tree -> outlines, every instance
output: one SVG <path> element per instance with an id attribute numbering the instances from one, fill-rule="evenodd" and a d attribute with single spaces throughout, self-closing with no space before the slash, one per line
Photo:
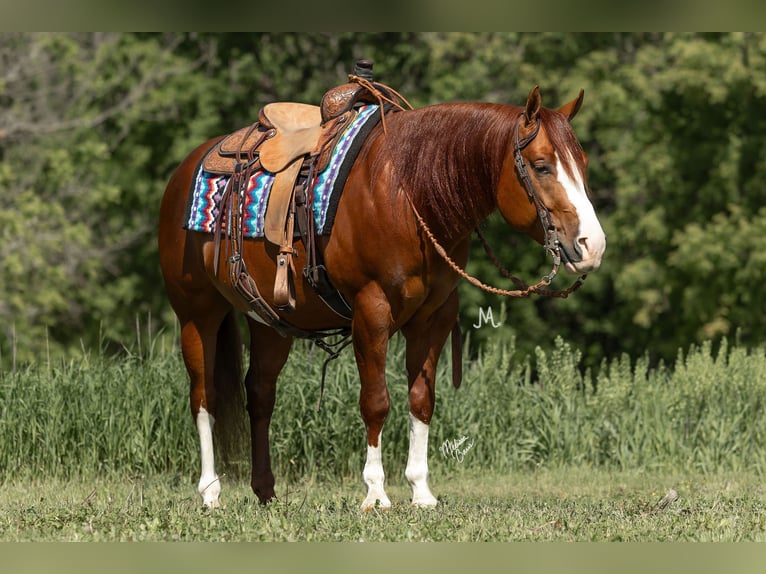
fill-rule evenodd
<path id="1" fill-rule="evenodd" d="M 195 100 L 193 73 L 198 63 L 176 57 L 177 36 L 141 38 L 120 34 L 4 34 L 0 36 L 0 186 L 0 246 L 4 270 L 0 279 L 0 323 L 3 333 L 0 349 L 4 357 L 17 353 L 19 360 L 29 359 L 42 350 L 95 342 L 100 328 L 105 338 L 126 336 L 124 314 L 145 312 L 150 307 L 140 304 L 142 274 L 147 271 L 138 255 L 149 252 L 155 227 L 156 175 L 169 169 L 164 146 L 173 140 L 159 127 L 179 120 L 180 107 Z"/>
<path id="2" fill-rule="evenodd" d="M 519 349 L 526 353 L 560 333 L 584 349 L 586 363 L 597 366 L 601 358 L 625 352 L 673 360 L 678 348 L 707 338 L 740 333 L 741 339 L 755 345 L 766 337 L 759 315 L 752 311 L 764 297 L 763 265 L 759 265 L 765 193 L 764 136 L 764 36 L 760 34 L 492 34 L 429 34 L 434 63 L 429 81 L 432 99 L 489 99 L 521 104 L 530 86 L 540 83 L 545 105 L 558 106 L 584 86 L 586 101 L 573 126 L 591 160 L 589 174 L 591 195 L 609 238 L 604 265 L 588 279 L 585 287 L 567 301 L 537 300 L 530 304 L 509 302 L 506 336 L 517 336 Z M 491 218 L 486 231 L 506 265 L 528 278 L 538 278 L 544 259 L 539 250 L 530 249 L 528 240 L 511 235 L 503 222 Z M 470 329 L 479 308 L 499 304 L 497 299 L 462 287 L 463 329 Z M 468 270 L 495 285 L 502 281 L 476 245 Z M 473 332 L 475 339 L 498 336 L 494 331 Z"/>
<path id="3" fill-rule="evenodd" d="M 280 99 L 317 103 L 326 89 L 344 80 L 358 57 L 373 59 L 377 78 L 400 91 L 416 106 L 445 101 L 478 100 L 522 104 L 533 85 L 540 85 L 546 107 L 560 106 L 585 88 L 585 102 L 573 126 L 590 159 L 589 190 L 609 239 L 603 267 L 589 277 L 584 287 L 567 300 L 503 301 L 461 284 L 462 323 L 477 349 L 488 337 L 515 337 L 520 354 L 551 345 L 558 334 L 583 350 L 585 363 L 596 367 L 603 358 L 624 352 L 673 360 L 678 348 L 708 338 L 739 335 L 744 343 L 759 344 L 766 340 L 766 329 L 757 312 L 766 295 L 763 266 L 766 182 L 766 35 L 751 33 L 696 34 L 692 33 L 496 33 L 16 34 L 0 34 L 0 256 L 0 361 L 7 363 L 15 349 L 18 360 L 100 344 L 119 346 L 133 341 L 136 318 L 151 315 L 158 329 L 174 323 L 161 285 L 156 252 L 156 215 L 161 195 L 171 171 L 189 151 L 208 138 L 250 124 L 263 104 Z M 531 282 L 550 269 L 545 252 L 526 237 L 512 232 L 498 216 L 485 223 L 485 233 L 507 268 Z M 505 284 L 476 241 L 467 270 L 489 284 Z M 481 310 L 490 308 L 504 328 L 474 330 Z"/>

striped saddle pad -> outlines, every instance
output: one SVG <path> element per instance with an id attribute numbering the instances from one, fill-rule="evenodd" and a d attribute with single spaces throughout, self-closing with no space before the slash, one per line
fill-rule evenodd
<path id="1" fill-rule="evenodd" d="M 370 131 L 381 119 L 378 105 L 365 105 L 360 108 L 356 117 L 341 137 L 326 168 L 316 177 L 309 195 L 315 220 L 315 228 L 318 235 L 329 235 L 333 225 L 340 196 L 346 179 L 363 143 Z M 214 223 L 219 212 L 220 201 L 230 176 L 211 173 L 204 170 L 201 162 L 196 175 L 187 205 L 184 228 L 189 230 L 210 233 L 214 232 Z M 244 206 L 243 222 L 245 238 L 263 238 L 265 213 L 275 174 L 262 170 L 253 173 L 248 183 Z"/>

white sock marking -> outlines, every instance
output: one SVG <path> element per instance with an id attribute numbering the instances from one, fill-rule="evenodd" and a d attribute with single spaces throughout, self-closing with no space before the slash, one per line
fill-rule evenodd
<path id="1" fill-rule="evenodd" d="M 429 426 L 418 419 L 410 411 L 409 416 L 409 451 L 405 475 L 413 490 L 412 505 L 422 507 L 432 507 L 437 505 L 437 500 L 432 494 L 428 485 L 428 444 Z"/>
<path id="2" fill-rule="evenodd" d="M 363 472 L 363 479 L 368 489 L 367 494 L 361 506 L 361 510 L 371 510 L 377 506 L 385 509 L 390 508 L 391 503 L 384 490 L 384 482 L 385 476 L 382 464 L 381 442 L 382 432 L 378 437 L 378 447 L 367 445 L 367 457 Z"/>
<path id="3" fill-rule="evenodd" d="M 205 506 L 212 508 L 218 507 L 221 488 L 220 482 L 214 467 L 214 455 L 212 431 L 215 421 L 213 416 L 207 412 L 205 408 L 200 408 L 196 418 L 196 423 L 200 440 L 201 466 L 201 475 L 198 487 L 198 491 L 203 498 L 203 502 Z"/>

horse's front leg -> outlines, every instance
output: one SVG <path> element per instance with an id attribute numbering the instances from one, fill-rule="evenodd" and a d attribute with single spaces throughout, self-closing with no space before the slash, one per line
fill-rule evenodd
<path id="1" fill-rule="evenodd" d="M 381 448 L 382 428 L 390 409 L 390 400 L 385 377 L 385 366 L 390 330 L 390 308 L 384 295 L 377 285 L 371 284 L 357 295 L 355 300 L 352 333 L 355 354 L 361 382 L 360 397 L 360 412 L 366 428 L 367 444 L 367 456 L 363 472 L 363 479 L 367 487 L 367 494 L 361 506 L 362 511 L 376 508 L 389 508 L 391 503 L 384 489 L 385 474 L 383 469 Z"/>
<path id="2" fill-rule="evenodd" d="M 405 475 L 413 491 L 412 505 L 420 507 L 433 507 L 437 505 L 437 500 L 431 492 L 428 483 L 428 442 L 430 423 L 433 415 L 435 402 L 435 376 L 437 364 L 442 348 L 456 320 L 458 311 L 458 298 L 455 290 L 443 306 L 426 319 L 414 318 L 402 331 L 407 341 L 406 357 L 409 391 L 409 451 Z"/>

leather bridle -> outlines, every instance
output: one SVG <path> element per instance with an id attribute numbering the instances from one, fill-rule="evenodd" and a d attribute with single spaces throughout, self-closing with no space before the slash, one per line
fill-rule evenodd
<path id="1" fill-rule="evenodd" d="M 561 263 L 561 246 L 550 211 L 544 204 L 535 190 L 521 152 L 532 142 L 539 132 L 540 120 L 538 116 L 533 130 L 522 138 L 519 137 L 519 129 L 525 115 L 523 111 L 515 127 L 514 140 L 514 163 L 519 178 L 530 200 L 535 206 L 540 223 L 545 234 L 544 247 L 553 259 L 553 266 L 550 273 L 542 277 L 538 283 L 530 286 L 510 273 L 497 258 L 479 227 L 475 229 L 484 248 L 493 263 L 503 276 L 511 280 L 520 289 L 512 290 L 499 289 L 485 284 L 471 276 L 451 259 L 444 248 L 440 245 L 415 207 L 411 199 L 407 196 L 419 224 L 434 246 L 437 252 L 459 275 L 474 285 L 488 292 L 499 295 L 518 298 L 527 297 L 533 293 L 543 296 L 565 298 L 580 287 L 588 275 L 582 274 L 569 288 L 562 290 L 549 289 L 548 287 L 557 274 Z"/>
<path id="2" fill-rule="evenodd" d="M 523 138 L 519 137 L 520 126 L 525 115 L 524 112 L 516 124 L 514 142 L 514 163 L 520 180 L 525 189 L 530 200 L 535 206 L 540 223 L 545 235 L 544 247 L 552 256 L 554 265 L 550 274 L 544 277 L 549 284 L 556 275 L 561 262 L 561 246 L 550 212 L 541 200 L 534 188 L 521 152 L 530 144 L 538 134 L 540 125 L 540 119 L 539 114 L 536 119 L 534 130 Z"/>

